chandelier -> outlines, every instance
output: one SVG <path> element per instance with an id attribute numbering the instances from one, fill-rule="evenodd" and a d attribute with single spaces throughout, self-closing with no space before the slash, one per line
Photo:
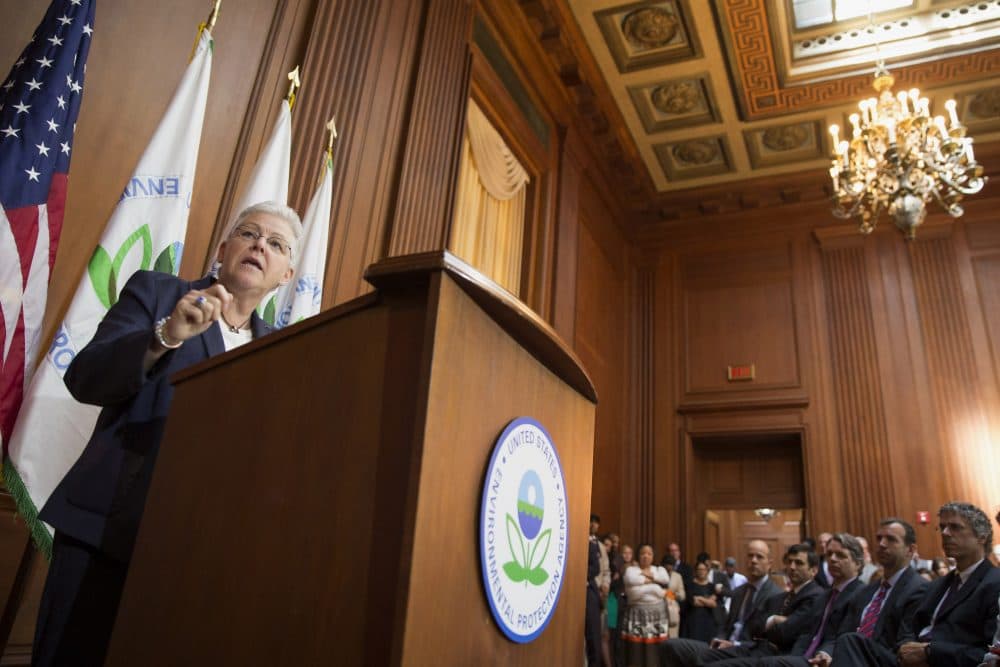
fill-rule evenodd
<path id="1" fill-rule="evenodd" d="M 858 218 L 860 233 L 867 234 L 873 231 L 883 211 L 887 212 L 908 240 L 915 238 L 916 228 L 925 220 L 927 203 L 934 200 L 951 216 L 957 218 L 964 212 L 959 203 L 965 195 L 977 194 L 985 184 L 982 167 L 975 162 L 971 139 L 958 119 L 955 100 L 948 100 L 944 105 L 950 116 L 947 124 L 943 116 L 931 117 L 928 99 L 916 88 L 893 95 L 894 78 L 879 58 L 874 79 L 876 97 L 860 100 L 858 113 L 850 114 L 851 135 L 841 140 L 839 126 L 829 126 L 834 150 L 830 171 L 833 187 L 834 216 L 845 219 Z"/>

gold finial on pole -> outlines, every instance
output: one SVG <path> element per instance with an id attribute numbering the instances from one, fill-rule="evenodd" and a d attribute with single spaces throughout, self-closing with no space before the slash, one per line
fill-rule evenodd
<path id="1" fill-rule="evenodd" d="M 329 160 L 332 160 L 334 143 L 338 137 L 338 133 L 336 127 L 335 115 L 329 121 L 326 126 L 329 132 L 327 151 L 327 156 Z"/>
<path id="2" fill-rule="evenodd" d="M 213 7 L 206 22 L 205 23 L 205 27 L 209 30 L 214 29 L 219 13 L 222 0 L 214 0 Z"/>
<path id="3" fill-rule="evenodd" d="M 293 107 L 296 99 L 297 91 L 301 87 L 300 70 L 299 66 L 295 66 L 297 67 L 286 75 L 290 82 L 289 89 L 285 99 L 288 101 L 290 111 Z"/>
<path id="4" fill-rule="evenodd" d="M 193 60 L 195 55 L 203 33 L 207 30 L 211 31 L 214 27 L 217 21 L 222 0 L 214 0 L 212 9 L 206 21 L 199 24 L 195 42 L 189 60 Z"/>

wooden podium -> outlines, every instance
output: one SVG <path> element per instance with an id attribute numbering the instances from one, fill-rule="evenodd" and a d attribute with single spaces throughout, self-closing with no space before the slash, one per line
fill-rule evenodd
<path id="1" fill-rule="evenodd" d="M 176 375 L 174 399 L 106 664 L 125 667 L 164 665 L 581 665 L 596 393 L 578 360 L 544 322 L 517 300 L 449 253 L 441 252 L 389 259 L 370 268 L 366 277 L 378 290 Z M 546 426 L 561 457 L 569 500 L 569 548 L 564 583 L 551 623 L 534 642 L 511 643 L 496 626 L 484 594 L 477 543 L 482 484 L 494 442 L 510 419 L 530 415 Z"/>

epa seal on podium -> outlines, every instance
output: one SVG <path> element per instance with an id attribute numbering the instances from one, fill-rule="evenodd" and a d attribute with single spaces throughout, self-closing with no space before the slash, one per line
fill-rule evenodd
<path id="1" fill-rule="evenodd" d="M 496 442 L 486 473 L 481 503 L 479 534 L 479 549 L 485 593 L 494 618 L 505 635 L 514 642 L 525 643 L 536 639 L 547 625 L 555 609 L 564 578 L 568 544 L 568 502 L 563 472 L 557 452 L 548 433 L 540 423 L 528 417 L 519 417 L 508 424 Z"/>

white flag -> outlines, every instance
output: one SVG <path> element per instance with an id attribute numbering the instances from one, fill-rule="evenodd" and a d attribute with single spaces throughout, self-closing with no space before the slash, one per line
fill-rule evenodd
<path id="1" fill-rule="evenodd" d="M 285 205 L 287 201 L 290 166 L 291 142 L 291 106 L 286 98 L 281 101 L 278 115 L 270 138 L 260 155 L 248 182 L 237 205 L 233 210 L 233 220 L 228 224 L 219 244 L 231 235 L 236 216 L 249 206 L 266 201 L 271 201 Z M 273 315 L 269 318 L 266 314 L 269 305 L 272 313 L 275 306 L 275 291 L 263 299 L 257 310 L 266 321 L 273 323 Z M 220 265 L 216 259 L 218 252 L 218 245 L 210 259 L 211 271 L 217 274 Z"/>
<path id="2" fill-rule="evenodd" d="M 264 201 L 272 201 L 282 204 L 287 204 L 291 146 L 291 112 L 288 100 L 281 100 L 279 111 L 271 137 L 259 157 L 254 169 L 238 203 L 234 210 L 235 215 L 251 205 Z"/>
<path id="3" fill-rule="evenodd" d="M 208 29 L 203 31 L 194 55 L 167 110 L 117 204 L 46 357 L 42 360 L 29 388 L 12 436 L 9 451 L 10 466 L 5 466 L 5 477 L 16 489 L 20 510 L 31 526 L 36 539 L 45 537 L 36 515 L 60 481 L 80 455 L 93 430 L 100 408 L 75 402 L 64 385 L 63 375 L 76 353 L 90 341 L 106 312 L 118 300 L 118 293 L 135 271 L 149 269 L 177 274 L 186 233 L 212 62 L 212 40 Z"/>
<path id="4" fill-rule="evenodd" d="M 299 244 L 298 257 L 294 261 L 295 273 L 292 281 L 278 290 L 277 298 L 278 307 L 275 326 L 283 327 L 319 313 L 327 256 L 333 185 L 333 167 L 331 158 L 326 156 L 323 176 L 319 186 L 310 203 L 303 220 L 303 235 Z"/>

